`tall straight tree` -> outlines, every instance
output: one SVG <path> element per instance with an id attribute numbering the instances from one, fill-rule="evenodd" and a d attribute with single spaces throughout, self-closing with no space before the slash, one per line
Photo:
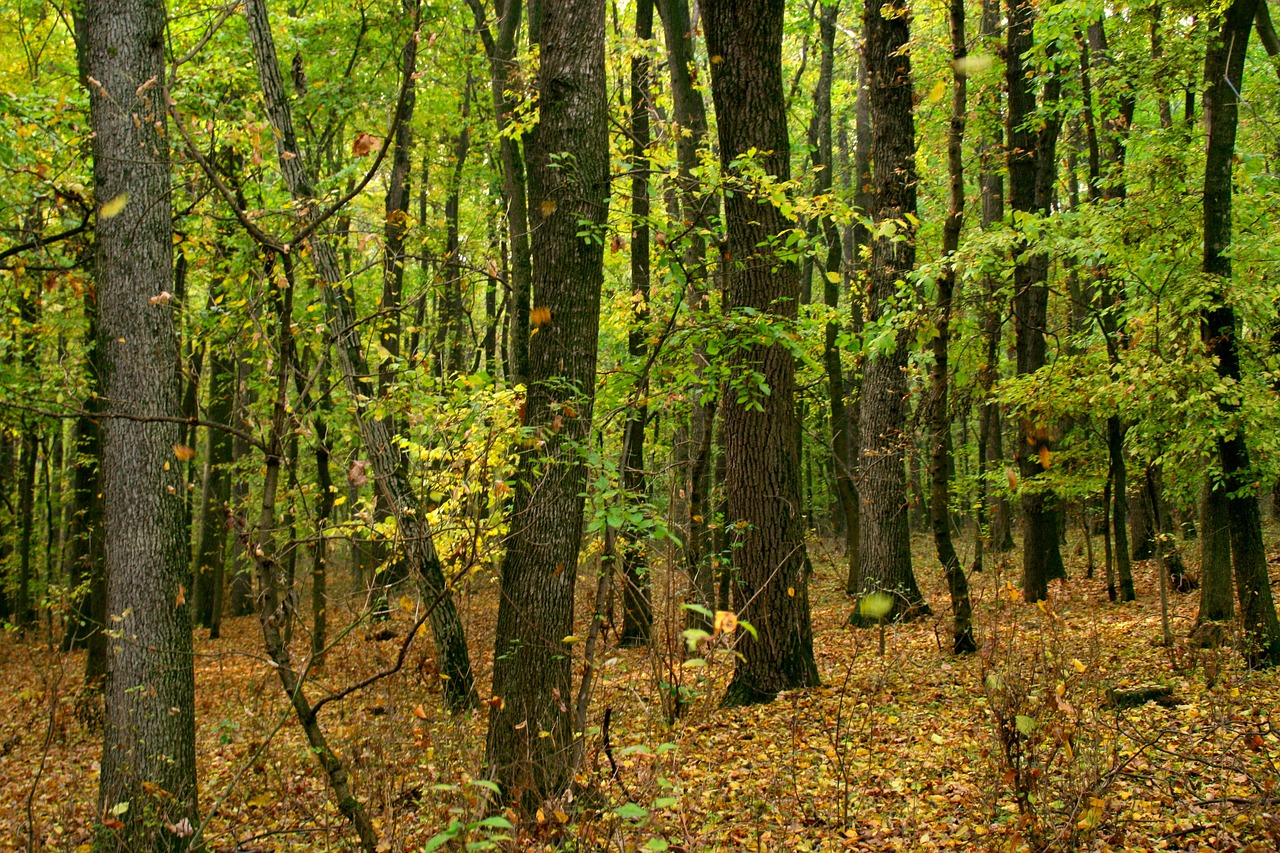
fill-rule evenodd
<path id="1" fill-rule="evenodd" d="M 531 439 L 519 459 L 506 555 L 502 568 L 487 752 L 488 776 L 500 785 L 504 800 L 530 814 L 543 802 L 562 793 L 570 782 L 574 735 L 571 716 L 571 653 L 565 640 L 572 632 L 575 580 L 582 533 L 587 470 L 585 456 L 593 409 L 608 186 L 607 106 L 604 55 L 604 6 L 601 0 L 566 0 L 541 7 L 539 29 L 538 123 L 526 139 L 533 267 L 533 319 L 537 326 L 529 341 L 528 383 L 523 426 Z"/>
<path id="2" fill-rule="evenodd" d="M 1238 384 L 1242 373 L 1237 340 L 1238 319 L 1225 294 L 1233 273 L 1229 249 L 1232 237 L 1232 174 L 1239 109 L 1239 94 L 1243 89 L 1244 56 L 1259 0 L 1235 0 L 1212 25 L 1205 67 L 1206 94 L 1204 107 L 1208 132 L 1204 181 L 1203 271 L 1215 283 L 1214 301 L 1202 314 L 1202 333 L 1207 347 L 1217 361 L 1217 375 Z M 1217 439 L 1227 500 L 1233 568 L 1245 635 L 1244 654 L 1251 667 L 1280 665 L 1280 628 L 1271 592 L 1261 526 L 1261 513 L 1243 424 L 1237 423 L 1230 435 Z M 1238 403 L 1223 399 L 1219 405 L 1228 416 L 1238 416 Z"/>
<path id="3" fill-rule="evenodd" d="M 156 297 L 171 287 L 173 265 L 169 161 L 164 94 L 165 11 L 163 4 L 141 0 L 87 0 L 77 25 L 83 72 L 90 97 L 94 190 L 99 206 L 93 263 L 98 305 L 97 352 L 103 401 L 101 474 L 107 611 L 111 618 L 105 685 L 106 720 L 98 808 L 124 824 L 100 838 L 104 850 L 185 850 L 197 806 L 191 616 L 183 591 L 187 566 L 180 474 L 173 448 L 182 438 L 177 423 L 149 419 L 179 416 L 179 354 L 172 307 Z"/>
<path id="4" fill-rule="evenodd" d="M 866 0 L 864 10 L 866 33 L 865 56 L 871 126 L 872 193 L 868 214 L 876 226 L 868 269 L 868 322 L 893 323 L 894 306 L 903 283 L 915 268 L 915 221 L 917 201 L 913 91 L 909 45 L 910 12 L 905 0 L 883 4 L 877 0 Z M 907 619 L 929 611 L 913 575 L 904 456 L 908 439 L 905 429 L 906 405 L 907 329 L 903 328 L 891 338 L 889 351 L 869 353 L 864 367 L 860 401 L 860 466 L 861 580 L 858 596 L 880 591 L 891 596 L 892 608 L 882 618 Z M 865 619 L 860 606 L 852 621 L 859 623 Z"/>
<path id="5" fill-rule="evenodd" d="M 1036 5 L 1030 0 L 1009 0 L 1006 63 L 1006 79 L 1008 88 L 1007 147 L 1010 204 L 1015 216 L 1048 213 L 1056 175 L 1056 150 L 1061 121 L 1057 105 L 1061 82 L 1056 69 L 1047 75 L 1043 85 L 1044 119 L 1037 123 L 1037 77 L 1029 72 L 1027 55 L 1032 48 Z M 1064 576 L 1058 538 L 1058 521 L 1052 496 L 1033 481 L 1049 466 L 1052 450 L 1052 429 L 1029 412 L 1021 418 L 1023 436 L 1017 454 L 1022 481 L 1021 492 L 1023 523 L 1023 597 L 1028 603 L 1047 599 L 1050 578 Z M 1019 375 L 1032 374 L 1045 365 L 1047 355 L 1048 255 L 1023 238 L 1017 247 L 1014 270 L 1014 309 L 1017 371 Z"/>
<path id="6" fill-rule="evenodd" d="M 628 354 L 634 365 L 641 365 L 648 355 L 646 328 L 650 290 L 649 169 L 651 63 L 646 48 L 653 35 L 653 0 L 637 0 L 635 37 L 646 47 L 632 57 L 630 72 L 632 159 L 631 211 L 632 215 L 631 263 L 632 325 L 628 337 Z M 647 645 L 650 639 L 653 617 L 650 584 L 642 533 L 628 523 L 623 530 L 624 621 L 620 640 L 625 645 Z M 646 487 L 644 464 L 644 443 L 648 408 L 644 401 L 648 393 L 648 376 L 642 376 L 624 425 L 621 484 L 629 502 L 642 501 Z"/>
<path id="7" fill-rule="evenodd" d="M 728 178 L 745 182 L 724 200 L 728 238 L 723 260 L 728 265 L 725 298 L 728 311 L 745 322 L 729 362 L 729 391 L 723 404 L 727 505 L 725 524 L 736 532 L 732 550 L 735 575 L 733 605 L 758 633 L 740 639 L 735 674 L 722 703 L 729 706 L 772 700 L 780 691 L 819 683 L 813 652 L 807 585 L 808 567 L 800 494 L 794 355 L 783 343 L 761 339 L 761 334 L 742 312 L 749 309 L 784 329 L 796 319 L 801 282 L 798 264 L 777 256 L 770 247 L 796 225 L 771 200 L 760 198 L 744 177 L 740 158 L 751 157 L 765 174 L 785 183 L 790 177 L 790 151 L 781 64 L 784 0 L 713 0 L 703 5 L 722 163 Z M 768 394 L 754 386 L 757 375 L 768 385 Z"/>
<path id="8" fill-rule="evenodd" d="M 953 256 L 959 247 L 965 204 L 962 155 L 967 104 L 966 75 L 962 63 L 966 55 L 964 0 L 949 0 L 949 16 L 953 56 L 953 96 L 948 138 L 949 192 L 948 213 L 943 225 L 943 249 L 945 266 L 937 283 L 937 334 L 933 341 L 934 364 L 931 371 L 929 411 L 932 448 L 930 466 L 931 481 L 930 516 L 937 553 L 948 584 L 953 615 L 953 652 L 961 654 L 976 651 L 971 622 L 971 605 L 967 580 L 951 538 L 950 495 L 950 471 L 952 466 L 951 421 L 948 409 L 950 324 L 956 281 L 956 272 Z"/>

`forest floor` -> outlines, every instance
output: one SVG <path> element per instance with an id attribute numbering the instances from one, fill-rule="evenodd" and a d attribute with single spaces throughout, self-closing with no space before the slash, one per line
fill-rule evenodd
<path id="1" fill-rule="evenodd" d="M 1070 583 L 1055 583 L 1047 608 L 1021 604 L 1013 556 L 971 578 L 981 653 L 963 658 L 948 655 L 949 602 L 927 538 L 917 538 L 917 572 L 935 615 L 885 630 L 883 655 L 878 630 L 850 630 L 838 553 L 815 541 L 811 598 L 821 687 L 785 694 L 771 704 L 725 711 L 715 704 L 733 666 L 729 649 L 710 650 L 702 667 L 681 666 L 679 642 L 666 627 L 679 620 L 657 572 L 660 639 L 655 649 L 607 649 L 591 711 L 579 795 L 514 831 L 480 823 L 485 712 L 451 718 L 440 711 L 429 641 L 416 641 L 401 672 L 328 707 L 320 720 L 344 759 L 389 851 L 421 851 L 453 823 L 456 837 L 444 849 L 485 849 L 488 840 L 501 849 L 640 850 L 1028 850 L 1265 851 L 1280 848 L 1280 740 L 1269 722 L 1280 714 L 1277 672 L 1246 672 L 1236 650 L 1192 650 L 1185 641 L 1197 611 L 1197 594 L 1171 596 L 1173 647 L 1164 647 L 1155 563 L 1137 564 L 1138 603 L 1110 604 L 1101 578 L 1085 579 L 1082 556 L 1069 557 Z M 200 804 L 208 847 L 216 851 L 354 850 L 354 845 L 264 657 L 255 619 L 230 619 L 220 641 L 197 637 L 196 677 Z M 76 709 L 83 659 L 7 633 L 0 640 L 0 849 L 89 850 L 94 815 L 101 736 Z M 356 624 L 308 686 L 317 695 L 391 664 L 413 617 L 413 601 L 383 625 Z M 461 600 L 482 685 L 490 673 L 496 590 L 483 576 Z M 1167 687 L 1170 698 L 1128 709 L 1109 708 L 1109 688 Z M 658 684 L 677 680 L 695 692 L 681 717 L 668 725 Z M 577 616 L 584 635 L 592 595 L 587 566 Z M 1280 575 L 1275 531 L 1268 531 L 1273 585 Z M 1195 543 L 1183 547 L 1195 574 Z M 608 750 L 600 727 L 608 710 Z"/>

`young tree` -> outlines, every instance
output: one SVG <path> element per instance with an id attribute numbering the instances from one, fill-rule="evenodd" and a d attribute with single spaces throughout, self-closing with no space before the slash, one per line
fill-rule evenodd
<path id="1" fill-rule="evenodd" d="M 534 261 L 532 321 L 538 325 L 529 342 L 528 386 L 523 424 L 528 436 L 518 464 L 506 556 L 503 561 L 486 757 L 489 777 L 500 785 L 503 798 L 526 814 L 564 791 L 570 781 L 574 736 L 571 723 L 571 653 L 566 641 L 572 632 L 576 570 L 584 523 L 585 457 L 592 416 L 608 190 L 607 112 L 604 55 L 604 5 L 598 0 L 567 0 L 541 7 L 539 26 L 538 122 L 526 140 L 532 249 Z"/>
<path id="2" fill-rule="evenodd" d="M 782 690 L 817 685 L 819 678 L 813 654 L 807 583 L 809 570 L 801 509 L 798 455 L 800 426 L 795 409 L 795 363 L 790 349 L 779 340 L 761 340 L 762 335 L 783 335 L 796 317 L 801 284 L 799 265 L 772 249 L 795 225 L 771 199 L 760 197 L 744 172 L 757 168 L 769 179 L 785 183 L 790 177 L 790 149 L 781 65 L 783 0 L 712 0 L 703 7 L 722 162 L 726 175 L 742 181 L 724 201 L 728 236 L 723 262 L 728 264 L 725 298 L 729 312 L 741 326 L 729 363 L 728 393 L 723 405 L 728 525 L 733 531 L 734 605 L 758 632 L 739 641 L 736 671 L 722 702 L 726 707 L 771 700 Z M 762 330 L 745 310 L 762 318 L 769 326 Z"/>
<path id="3" fill-rule="evenodd" d="M 934 362 L 931 372 L 929 409 L 932 446 L 931 461 L 930 519 L 938 557 L 948 584 L 953 615 L 953 650 L 957 655 L 976 651 L 971 620 L 971 606 L 967 580 L 951 538 L 950 496 L 950 470 L 952 466 L 951 423 L 948 407 L 950 325 L 956 278 L 953 256 L 959 247 L 964 214 L 963 145 L 967 103 L 966 73 L 961 63 L 967 55 L 963 0 L 949 0 L 949 18 L 953 57 L 953 96 L 948 139 L 949 193 L 948 213 L 943 225 L 944 268 L 938 280 L 937 311 L 937 334 L 932 343 Z"/>
<path id="4" fill-rule="evenodd" d="M 913 89 L 909 43 L 909 11 L 905 0 L 883 4 L 875 0 L 867 0 L 864 9 L 866 31 L 865 56 L 872 137 L 873 189 L 868 216 L 874 224 L 868 275 L 868 323 L 894 324 L 899 292 L 916 265 L 915 230 L 917 199 Z M 860 427 L 861 573 L 860 598 L 877 592 L 889 595 L 893 603 L 888 613 L 874 618 L 911 619 L 929 611 L 918 587 L 911 560 L 905 457 L 907 451 L 906 406 L 907 330 L 905 326 L 887 337 L 893 343 L 883 352 L 869 352 L 863 371 L 859 415 Z M 851 620 L 859 624 L 867 620 L 860 602 Z"/>
<path id="5" fill-rule="evenodd" d="M 97 356 L 101 367 L 103 532 L 109 641 L 105 687 L 106 724 L 99 790 L 100 812 L 121 825 L 102 837 L 104 848 L 125 850 L 185 850 L 196 816 L 194 696 L 190 607 L 185 603 L 187 548 L 182 538 L 183 497 L 174 446 L 180 442 L 179 415 L 178 345 L 169 293 L 173 264 L 168 143 L 165 128 L 164 6 L 139 0 L 87 0 L 77 24 L 83 71 L 90 98 L 95 196 L 99 202 L 94 267 L 98 303 Z"/>

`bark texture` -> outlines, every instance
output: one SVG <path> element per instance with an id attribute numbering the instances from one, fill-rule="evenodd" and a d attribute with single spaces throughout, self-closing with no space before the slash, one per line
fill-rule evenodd
<path id="1" fill-rule="evenodd" d="M 794 226 L 770 200 L 760 198 L 747 181 L 725 200 L 727 280 L 725 298 L 728 310 L 741 324 L 730 355 L 728 390 L 724 404 L 727 510 L 726 525 L 733 529 L 734 609 L 755 627 L 758 635 L 741 638 L 735 674 L 722 702 L 729 706 L 772 700 L 782 690 L 815 685 L 820 682 L 813 654 L 808 598 L 808 560 L 805 547 L 799 476 L 799 425 L 795 408 L 795 367 L 793 354 L 782 342 L 768 342 L 742 310 L 749 309 L 784 331 L 795 321 L 801 281 L 798 265 L 776 256 L 769 246 Z M 782 182 L 790 178 L 790 151 L 781 67 L 783 0 L 714 0 L 703 5 L 722 163 L 730 180 L 743 180 L 735 161 L 754 147 L 757 167 Z M 768 387 L 767 395 L 761 391 L 757 377 Z"/>
<path id="2" fill-rule="evenodd" d="M 915 221 L 917 205 L 916 149 L 909 37 L 910 14 L 904 0 L 883 4 L 875 0 L 867 0 L 864 9 L 866 29 L 865 56 L 871 125 L 872 195 L 868 212 L 877 233 L 871 243 L 867 313 L 868 323 L 894 324 L 899 290 L 916 266 Z M 891 334 L 892 345 L 881 352 L 869 352 L 864 367 L 860 398 L 859 433 L 861 555 L 860 598 L 875 592 L 890 594 L 893 604 L 885 619 L 910 619 L 928 612 L 914 575 L 910 549 L 909 510 L 905 464 L 910 436 L 906 429 L 908 331 L 904 328 Z M 853 616 L 854 623 L 865 621 L 860 603 Z"/>
<path id="3" fill-rule="evenodd" d="M 572 633 L 576 571 L 583 528 L 586 442 L 589 438 L 594 391 L 608 185 L 607 114 L 604 57 L 604 5 L 597 0 L 567 0 L 542 7 L 540 17 L 539 121 L 527 140 L 532 251 L 534 256 L 532 317 L 539 322 L 529 341 L 529 369 L 524 424 L 528 437 L 518 465 L 497 624 L 493 687 L 487 742 L 488 777 L 499 784 L 504 800 L 530 815 L 546 800 L 561 795 L 570 783 L 573 747 L 570 649 L 563 640 Z"/>
<path id="4" fill-rule="evenodd" d="M 189 841 L 165 826 L 196 824 L 194 697 L 190 611 L 180 590 L 186 578 L 186 543 L 182 540 L 183 504 L 175 446 L 182 438 L 177 424 L 107 417 L 102 420 L 102 476 L 104 552 L 109 637 L 105 686 L 106 721 L 98 806 L 124 825 L 99 837 L 104 850 L 181 850 Z M 93 129 L 94 193 L 100 205 L 124 203 L 113 216 L 101 207 L 96 228 L 94 268 L 98 302 L 97 352 L 103 409 L 133 416 L 179 416 L 179 353 L 172 306 L 150 299 L 171 287 L 173 265 L 168 148 L 164 100 L 164 6 L 151 0 L 88 0 L 78 26 Z"/>

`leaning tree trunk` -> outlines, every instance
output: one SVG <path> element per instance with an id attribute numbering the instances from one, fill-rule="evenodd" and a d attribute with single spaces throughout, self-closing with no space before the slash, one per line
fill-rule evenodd
<path id="1" fill-rule="evenodd" d="M 1239 108 L 1238 99 L 1243 87 L 1244 55 L 1259 0 L 1234 0 L 1210 34 L 1205 67 L 1206 90 L 1205 107 L 1208 135 L 1204 183 L 1204 241 L 1203 272 L 1217 284 L 1214 302 L 1203 311 L 1202 330 L 1206 345 L 1216 359 L 1218 376 L 1236 385 L 1242 376 L 1237 340 L 1237 317 L 1224 292 L 1233 276 L 1229 251 L 1232 228 L 1232 172 Z M 1217 441 L 1227 499 L 1233 567 L 1245 634 L 1244 654 L 1250 666 L 1271 666 L 1280 663 L 1280 627 L 1272 597 L 1261 527 L 1260 504 L 1253 481 L 1244 425 L 1238 423 L 1232 434 Z M 1218 405 L 1228 419 L 1239 419 L 1239 404 L 1225 398 Z"/>
<path id="2" fill-rule="evenodd" d="M 207 431 L 201 509 L 198 515 L 200 526 L 195 564 L 193 568 L 195 620 L 204 627 L 212 629 L 214 625 L 214 602 L 225 578 L 228 507 L 231 496 L 231 481 L 232 435 L 223 430 L 210 427 Z M 235 362 L 226 355 L 226 344 L 213 343 L 210 361 L 210 386 L 207 413 L 210 421 L 221 424 L 230 424 L 234 408 L 234 382 Z"/>
<path id="3" fill-rule="evenodd" d="M 566 642 L 572 633 L 575 582 L 582 531 L 587 468 L 585 454 L 592 419 L 609 176 L 603 4 L 593 0 L 564 0 L 540 9 L 539 121 L 527 139 L 530 215 L 538 224 L 532 231 L 533 291 L 537 304 L 530 315 L 540 322 L 529 342 L 528 383 L 523 427 L 539 439 L 521 452 L 501 581 L 493 677 L 493 696 L 487 738 L 487 773 L 500 787 L 504 800 L 530 815 L 548 798 L 561 795 L 571 781 L 574 733 L 571 710 L 571 651 Z"/>
<path id="4" fill-rule="evenodd" d="M 729 360 L 729 391 L 723 403 L 727 506 L 725 525 L 733 530 L 734 606 L 754 626 L 756 633 L 740 638 L 734 677 L 722 701 L 725 706 L 771 701 L 780 691 L 819 683 L 813 652 L 808 596 L 809 565 L 805 547 L 798 464 L 799 425 L 795 408 L 795 367 L 793 353 L 781 343 L 762 341 L 747 322 Z M 708 53 L 722 60 L 711 64 L 712 90 L 718 121 L 721 163 L 732 181 L 743 180 L 735 161 L 754 150 L 756 165 L 782 183 L 790 179 L 790 150 L 781 66 L 783 0 L 715 0 L 703 3 Z M 744 182 L 725 202 L 727 282 L 725 297 L 727 310 L 741 323 L 744 309 L 770 319 L 772 325 L 788 328 L 795 321 L 801 281 L 797 263 L 775 256 L 769 247 L 796 224 Z M 747 383 L 762 376 L 768 393 Z"/>
<path id="5" fill-rule="evenodd" d="M 99 203 L 94 262 L 98 310 L 97 350 L 103 401 L 101 463 L 106 601 L 114 639 L 109 643 L 105 692 L 106 722 L 97 808 L 124 825 L 98 837 L 104 850 L 179 850 L 187 848 L 190 833 L 167 830 L 166 825 L 188 829 L 196 823 L 194 688 L 190 609 L 183 599 L 188 544 L 182 540 L 183 498 L 174 447 L 182 438 L 178 424 L 147 419 L 179 417 L 179 358 L 173 306 L 155 297 L 170 288 L 173 259 L 164 76 L 165 14 L 163 5 L 132 0 L 87 0 L 76 26 L 90 101 L 95 196 Z"/>
<path id="6" fill-rule="evenodd" d="M 915 578 L 911 560 L 907 489 L 903 463 L 910 439 L 906 426 L 908 332 L 905 328 L 894 336 L 892 346 L 883 352 L 869 352 L 864 367 L 860 399 L 860 434 L 861 566 L 860 601 L 851 619 L 856 625 L 880 619 L 911 619 L 929 612 Z M 908 46 L 910 16 L 905 0 L 894 0 L 886 5 L 876 0 L 867 0 L 864 9 L 866 28 L 865 54 L 872 130 L 873 194 L 868 215 L 879 232 L 870 246 L 868 322 L 891 323 L 899 283 L 912 273 L 915 265 L 915 227 L 917 203 L 913 86 Z M 889 613 L 868 617 L 862 602 L 871 593 L 886 593 L 893 601 Z"/>
<path id="7" fill-rule="evenodd" d="M 327 331 L 356 419 L 363 446 L 369 457 L 377 488 L 382 491 L 396 521 L 407 566 L 422 580 L 429 596 L 432 628 L 438 655 L 445 705 L 453 711 L 474 707 L 478 701 L 464 630 L 437 555 L 426 515 L 408 479 L 402 451 L 391 433 L 391 423 L 370 406 L 374 394 L 349 284 L 344 281 L 332 243 L 314 230 L 307 239 L 312 261 L 324 284 L 325 303 L 328 311 Z M 248 0 L 245 5 L 251 42 L 268 117 L 275 132 L 280 168 L 290 192 L 302 212 L 299 224 L 307 228 L 319 212 L 312 177 L 307 168 L 293 128 L 291 111 L 284 89 L 264 0 Z"/>
<path id="8" fill-rule="evenodd" d="M 951 424 L 948 407 L 950 321 L 956 280 L 956 272 L 953 257 L 959 246 L 964 211 L 963 146 L 966 111 L 966 75 L 961 64 L 966 55 L 963 0 L 950 0 L 949 13 L 953 58 L 953 98 L 948 139 L 949 193 L 948 215 L 943 224 L 943 253 L 945 266 L 938 281 L 937 314 L 937 334 L 932 343 L 934 364 L 931 370 L 929 411 L 932 446 L 931 463 L 930 519 L 938 557 L 948 584 L 953 617 L 953 650 L 956 655 L 976 651 L 972 625 L 972 611 L 967 580 L 951 538 L 950 495 L 950 470 L 952 465 Z"/>

